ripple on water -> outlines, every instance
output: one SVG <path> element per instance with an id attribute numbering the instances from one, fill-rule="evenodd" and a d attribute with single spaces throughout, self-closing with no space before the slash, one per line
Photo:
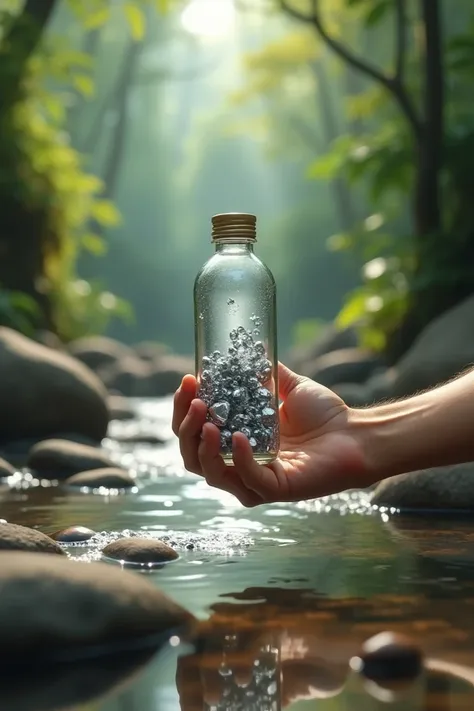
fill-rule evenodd
<path id="1" fill-rule="evenodd" d="M 102 531 L 95 534 L 86 542 L 67 543 L 60 544 L 66 551 L 69 557 L 82 562 L 90 562 L 102 560 L 102 550 L 109 544 L 122 538 L 137 537 L 151 539 L 159 539 L 176 550 L 212 554 L 219 556 L 243 556 L 254 542 L 250 536 L 233 532 L 199 530 L 195 532 L 171 531 L 163 532 L 158 535 L 148 531 L 135 531 L 127 529 L 120 531 Z"/>

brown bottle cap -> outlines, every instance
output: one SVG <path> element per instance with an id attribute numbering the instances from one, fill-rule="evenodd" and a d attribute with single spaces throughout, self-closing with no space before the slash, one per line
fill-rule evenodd
<path id="1" fill-rule="evenodd" d="M 225 213 L 212 216 L 212 241 L 220 240 L 231 241 L 256 241 L 256 216 L 248 213 Z"/>

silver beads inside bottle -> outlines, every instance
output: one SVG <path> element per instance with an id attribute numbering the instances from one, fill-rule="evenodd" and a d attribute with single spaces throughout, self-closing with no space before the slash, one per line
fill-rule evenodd
<path id="1" fill-rule="evenodd" d="M 248 439 L 255 453 L 266 453 L 275 451 L 278 439 L 278 414 L 276 410 L 275 397 L 271 391 L 272 383 L 273 366 L 266 356 L 265 345 L 259 340 L 261 321 L 256 315 L 251 317 L 252 327 L 248 330 L 241 326 L 229 333 L 230 345 L 225 353 L 215 351 L 202 358 L 200 376 L 200 387 L 198 395 L 208 406 L 208 419 L 221 429 L 221 450 L 224 455 L 232 452 L 232 433 L 241 431 Z"/>

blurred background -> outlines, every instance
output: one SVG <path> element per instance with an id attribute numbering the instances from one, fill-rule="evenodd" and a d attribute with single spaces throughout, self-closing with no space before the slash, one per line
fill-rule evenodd
<path id="1" fill-rule="evenodd" d="M 30 335 L 46 330 L 65 342 L 102 333 L 128 344 L 155 340 L 184 355 L 193 351 L 192 286 L 197 271 L 211 253 L 209 219 L 215 212 L 244 211 L 259 215 L 258 254 L 274 272 L 279 290 L 280 347 L 283 354 L 314 341 L 330 323 L 341 329 L 356 327 L 359 345 L 396 363 L 430 321 L 472 294 L 474 262 L 474 182 L 471 161 L 474 151 L 474 110 L 471 99 L 474 72 L 474 6 L 470 0 L 105 0 L 0 0 L 0 322 Z"/>

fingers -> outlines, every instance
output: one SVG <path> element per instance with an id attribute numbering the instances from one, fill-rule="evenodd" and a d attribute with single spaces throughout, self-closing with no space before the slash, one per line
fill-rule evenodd
<path id="1" fill-rule="evenodd" d="M 187 414 L 192 401 L 196 397 L 197 385 L 195 377 L 191 375 L 186 375 L 183 379 L 180 387 L 176 392 L 174 398 L 174 405 L 172 423 L 172 428 L 175 435 L 177 435 L 180 427 Z"/>
<path id="2" fill-rule="evenodd" d="M 198 456 L 201 470 L 204 474 L 209 485 L 231 493 L 246 507 L 253 507 L 263 503 L 260 497 L 253 491 L 247 488 L 242 482 L 235 469 L 226 465 L 220 454 L 220 434 L 218 428 L 214 425 L 210 423 L 206 423 L 202 430 L 202 437 L 199 447 Z"/>
<path id="3" fill-rule="evenodd" d="M 233 437 L 233 459 L 236 470 L 243 485 L 259 497 L 262 502 L 269 503 L 275 501 L 284 501 L 288 495 L 288 489 L 287 480 L 278 461 L 269 466 L 261 466 L 254 460 L 253 451 L 247 438 L 241 433 L 235 433 Z"/>
<path id="4" fill-rule="evenodd" d="M 188 411 L 178 430 L 180 450 L 186 470 L 193 473 L 202 474 L 198 453 L 202 429 L 206 419 L 207 409 L 205 403 L 197 399 L 193 399 L 190 404 Z"/>
<path id="5" fill-rule="evenodd" d="M 294 388 L 301 383 L 306 378 L 293 372 L 279 361 L 278 368 L 278 375 L 279 395 L 282 400 L 286 399 Z"/>

